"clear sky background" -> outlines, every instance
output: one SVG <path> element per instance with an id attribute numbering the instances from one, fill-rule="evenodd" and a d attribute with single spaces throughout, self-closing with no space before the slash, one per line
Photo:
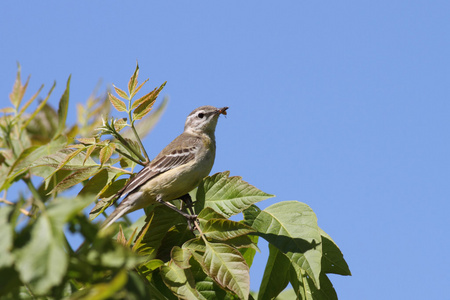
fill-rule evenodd
<path id="1" fill-rule="evenodd" d="M 319 224 L 339 245 L 353 273 L 352 277 L 330 276 L 340 299 L 443 299 L 448 296 L 449 242 L 450 96 L 450 2 L 446 1 L 270 1 L 97 1 L 92 2 L 45 1 L 27 2 L 3 1 L 0 5 L 0 81 L 1 107 L 6 106 L 16 73 L 16 62 L 21 62 L 23 77 L 32 74 L 28 97 L 44 82 L 44 95 L 56 79 L 57 87 L 52 97 L 52 104 L 56 106 L 68 77 L 72 73 L 70 104 L 73 122 L 76 102 L 84 102 L 102 79 L 102 91 L 112 83 L 124 88 L 138 61 L 141 69 L 140 79 L 151 78 L 146 91 L 168 80 L 162 94 L 171 97 L 164 117 L 144 143 L 152 157 L 182 131 L 186 115 L 199 105 L 229 106 L 228 117 L 220 119 L 217 130 L 217 155 L 213 173 L 228 170 L 266 192 L 278 196 L 259 204 L 264 208 L 278 201 L 297 200 L 307 203 L 317 214 Z M 260 244 L 261 249 L 252 268 L 252 289 L 259 286 L 268 251 L 266 244 Z"/>

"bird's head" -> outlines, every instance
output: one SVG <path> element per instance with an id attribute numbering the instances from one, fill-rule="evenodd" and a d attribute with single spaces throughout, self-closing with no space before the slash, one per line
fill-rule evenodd
<path id="1" fill-rule="evenodd" d="M 226 115 L 226 111 L 229 107 L 218 108 L 211 106 L 202 106 L 197 108 L 190 113 L 187 117 L 184 130 L 198 133 L 203 132 L 208 134 L 212 134 L 214 133 L 218 118 L 221 114 Z"/>

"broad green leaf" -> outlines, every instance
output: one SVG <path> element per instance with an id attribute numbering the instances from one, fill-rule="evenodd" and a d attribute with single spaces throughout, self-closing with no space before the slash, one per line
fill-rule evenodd
<path id="1" fill-rule="evenodd" d="M 80 168 L 65 178 L 56 185 L 53 190 L 52 190 L 48 193 L 50 194 L 63 191 L 75 185 L 84 181 L 92 176 L 93 176 L 100 171 L 99 167 L 95 166 L 91 167 Z"/>
<path id="2" fill-rule="evenodd" d="M 150 260 L 145 262 L 138 267 L 139 271 L 139 273 L 150 281 L 152 280 L 153 274 L 155 271 L 156 270 L 160 268 L 165 263 L 161 260 L 157 259 L 152 259 Z"/>
<path id="3" fill-rule="evenodd" d="M 169 229 L 164 237 L 161 242 L 161 246 L 158 249 L 157 253 L 157 257 L 162 260 L 167 261 L 173 257 L 171 253 L 174 247 L 180 247 L 187 241 L 195 237 L 191 230 L 189 230 L 186 223 L 183 222 L 176 225 Z"/>
<path id="4" fill-rule="evenodd" d="M 12 254 L 13 246 L 13 237 L 14 229 L 13 225 L 9 221 L 9 217 L 12 212 L 14 208 L 10 206 L 0 206 L 0 251 L 1 255 L 0 256 L 0 269 L 11 266 L 14 262 L 14 258 Z"/>
<path id="5" fill-rule="evenodd" d="M 195 288 L 195 282 L 192 274 L 190 269 L 185 269 L 181 268 L 176 264 L 170 261 L 168 264 L 161 267 L 161 275 L 163 280 L 167 286 L 175 295 L 181 299 L 205 299 Z"/>
<path id="6" fill-rule="evenodd" d="M 162 240 L 169 230 L 172 227 L 179 223 L 185 223 L 186 221 L 184 217 L 177 213 L 173 211 L 169 208 L 164 206 L 157 206 L 148 216 L 146 220 L 150 220 L 151 223 L 145 235 L 144 236 L 138 249 L 135 250 L 142 255 L 148 255 L 150 259 L 156 255 L 156 251 L 161 245 Z"/>
<path id="7" fill-rule="evenodd" d="M 337 295 L 335 290 L 331 282 L 328 278 L 325 273 L 321 273 L 319 278 L 320 282 L 320 289 L 318 289 L 312 279 L 308 276 L 306 272 L 297 265 L 293 264 L 290 271 L 290 281 L 299 299 L 316 300 L 338 300 Z"/>
<path id="8" fill-rule="evenodd" d="M 18 158 L 14 163 L 7 178 L 0 189 L 1 190 L 9 188 L 10 184 L 18 178 L 27 172 L 34 163 L 39 160 L 46 155 L 53 153 L 61 149 L 65 146 L 66 142 L 66 137 L 61 137 L 52 141 L 48 144 L 43 146 L 35 147 L 34 146 L 26 149 L 20 154 Z M 39 173 L 34 175 L 40 175 Z"/>
<path id="9" fill-rule="evenodd" d="M 277 300 L 289 300 L 296 299 L 296 295 L 295 291 L 291 288 L 286 290 L 285 290 L 281 293 L 280 293 L 276 299 Z"/>
<path id="10" fill-rule="evenodd" d="M 186 269 L 190 267 L 189 261 L 191 257 L 191 253 L 188 251 L 184 249 L 177 246 L 176 246 L 174 247 L 173 247 L 171 252 L 171 256 L 173 263 L 177 265 L 179 268 Z"/>
<path id="11" fill-rule="evenodd" d="M 46 177 L 49 177 L 53 175 L 58 171 L 68 164 L 70 160 L 71 160 L 84 150 L 84 148 L 79 148 L 66 155 L 66 156 L 59 164 L 51 174 Z"/>
<path id="12" fill-rule="evenodd" d="M 71 75 L 70 75 L 67 81 L 66 88 L 61 98 L 59 103 L 58 114 L 58 128 L 55 137 L 62 134 L 66 127 L 66 122 L 68 110 L 69 103 L 70 85 Z"/>
<path id="13" fill-rule="evenodd" d="M 124 288 L 128 280 L 127 270 L 122 269 L 120 272 L 115 275 L 111 281 L 104 283 L 98 283 L 90 286 L 86 288 L 80 290 L 69 298 L 72 300 L 95 300 L 112 299 L 116 295 L 117 295 L 120 290 Z"/>
<path id="14" fill-rule="evenodd" d="M 296 201 L 286 201 L 278 203 L 272 205 L 257 214 L 252 223 L 248 224 L 258 231 L 259 235 L 275 246 L 289 258 L 292 263 L 296 264 L 305 271 L 313 280 L 319 288 L 319 277 L 321 270 L 322 249 L 320 232 L 317 223 L 317 219 L 310 207 L 303 203 Z"/>
<path id="15" fill-rule="evenodd" d="M 91 157 L 86 159 L 86 155 L 82 152 L 76 151 L 77 153 L 73 155 L 74 150 L 65 148 L 58 151 L 55 151 L 49 155 L 42 156 L 29 166 L 32 168 L 44 166 L 51 167 L 55 169 L 72 170 L 78 170 L 91 167 L 100 167 Z M 34 174 L 39 176 L 41 174 Z"/>
<path id="16" fill-rule="evenodd" d="M 248 237 L 252 243 L 252 247 L 247 247 L 242 244 L 243 249 L 242 247 L 241 249 L 234 241 L 233 245 L 237 248 L 244 258 L 248 266 L 251 267 L 254 259 L 254 257 L 257 251 L 260 252 L 257 246 L 258 240 L 259 240 L 259 236 L 255 235 L 249 235 Z"/>
<path id="17" fill-rule="evenodd" d="M 113 86 L 116 92 L 120 97 L 124 99 L 128 99 L 128 94 L 127 96 L 126 92 L 119 88 L 114 85 Z"/>
<path id="18" fill-rule="evenodd" d="M 289 270 L 291 263 L 289 259 L 280 251 L 276 247 L 269 243 L 269 255 L 260 287 L 258 294 L 258 299 L 262 300 L 267 299 L 272 299 L 276 297 L 285 289 L 289 282 Z"/>
<path id="19" fill-rule="evenodd" d="M 217 243 L 206 243 L 203 258 L 202 265 L 206 274 L 213 278 L 216 283 L 236 294 L 241 299 L 248 299 L 250 286 L 249 268 L 240 252 L 229 245 Z"/>
<path id="20" fill-rule="evenodd" d="M 209 300 L 213 300 L 220 299 L 228 300 L 235 299 L 231 294 L 227 294 L 224 289 L 223 289 L 208 276 L 206 275 L 198 261 L 192 258 L 190 261 L 191 267 L 190 269 L 193 275 L 196 285 L 196 290 L 204 297 Z"/>
<path id="21" fill-rule="evenodd" d="M 204 240 L 198 237 L 197 237 L 195 238 L 194 238 L 185 242 L 182 247 L 184 249 L 189 249 L 192 253 L 195 252 L 199 252 L 203 254 L 206 250 L 205 248 L 205 244 Z"/>
<path id="22" fill-rule="evenodd" d="M 195 211 L 200 211 L 205 207 L 211 207 L 217 212 L 227 217 L 241 212 L 253 204 L 274 196 L 261 191 L 255 187 L 242 180 L 242 178 L 237 176 L 229 177 L 229 171 L 221 173 L 218 173 L 204 179 L 197 189 L 195 207 Z"/>
<path id="23" fill-rule="evenodd" d="M 139 73 L 139 66 L 137 62 L 135 70 L 128 83 L 128 91 L 130 95 L 130 99 L 131 98 L 134 96 L 134 92 L 138 82 L 138 78 L 137 80 Z"/>
<path id="24" fill-rule="evenodd" d="M 342 253 L 330 236 L 321 229 L 320 228 L 320 232 L 322 240 L 322 272 L 327 273 L 331 273 L 343 275 L 351 275 L 349 267 L 344 258 Z"/>
<path id="25" fill-rule="evenodd" d="M 15 251 L 16 257 L 16 266 L 22 281 L 28 284 L 33 291 L 38 294 L 45 294 L 54 286 L 59 285 L 66 273 L 68 264 L 68 255 L 65 249 L 64 224 L 71 218 L 82 210 L 91 200 L 84 198 L 77 198 L 68 200 L 58 198 L 48 205 L 46 211 L 41 214 L 31 228 L 31 240 L 21 248 Z"/>
<path id="26" fill-rule="evenodd" d="M 250 233 L 255 232 L 255 230 L 248 226 L 242 223 L 224 219 L 210 219 L 205 225 L 202 229 L 203 233 L 209 238 L 220 240 L 229 240 L 237 237 L 246 235 Z"/>
<path id="27" fill-rule="evenodd" d="M 98 197 L 109 188 L 117 177 L 124 173 L 119 170 L 111 168 L 104 168 L 94 176 L 85 184 L 83 188 L 79 193 L 79 195 L 94 194 Z"/>
<path id="28" fill-rule="evenodd" d="M 120 112 L 126 111 L 127 110 L 126 105 L 123 101 L 113 95 L 109 92 L 108 93 L 108 97 L 112 105 Z"/>
<path id="29" fill-rule="evenodd" d="M 198 219 L 201 219 L 205 221 L 208 221 L 212 219 L 226 219 L 226 217 L 216 212 L 213 208 L 209 207 L 205 207 L 198 215 Z"/>

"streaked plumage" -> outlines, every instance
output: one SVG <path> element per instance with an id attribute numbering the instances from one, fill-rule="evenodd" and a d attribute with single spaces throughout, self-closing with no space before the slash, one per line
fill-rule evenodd
<path id="1" fill-rule="evenodd" d="M 174 200 L 186 194 L 199 185 L 202 179 L 208 175 L 212 168 L 215 157 L 215 138 L 214 133 L 218 118 L 222 114 L 226 114 L 226 107 L 220 109 L 210 106 L 202 106 L 190 113 L 185 124 L 184 132 L 163 149 L 153 160 L 131 179 L 127 184 L 118 194 L 118 198 L 127 195 L 118 207 L 103 223 L 103 227 L 107 227 L 125 214 L 145 207 L 156 202 L 156 198 L 160 196 L 163 201 Z"/>

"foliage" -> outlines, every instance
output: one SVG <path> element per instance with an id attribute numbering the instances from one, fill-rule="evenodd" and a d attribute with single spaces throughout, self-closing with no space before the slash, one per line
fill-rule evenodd
<path id="1" fill-rule="evenodd" d="M 126 176 L 132 174 L 135 166 L 148 164 L 149 159 L 141 141 L 161 116 L 167 99 L 156 109 L 151 110 L 165 83 L 139 98 L 134 99 L 147 80 L 138 85 L 138 65 L 129 81 L 126 91 L 114 86 L 115 95 L 109 91 L 107 97 L 90 97 L 85 105 L 78 104 L 77 124 L 67 127 L 70 87 L 70 76 L 56 111 L 47 103 L 55 85 L 32 112 L 27 112 L 44 87 L 24 103 L 24 97 L 29 80 L 22 84 L 20 67 L 10 97 L 11 105 L 0 110 L 3 114 L 0 120 L 0 189 L 3 193 L 0 209 L 0 295 L 6 299 L 142 299 L 267 299 L 296 297 L 300 299 L 338 299 L 327 274 L 351 275 L 340 250 L 331 238 L 318 227 L 316 215 L 306 204 L 296 201 L 279 202 L 261 211 L 255 204 L 273 196 L 260 190 L 237 177 L 230 177 L 228 171 L 209 176 L 190 194 L 198 217 L 194 228 L 180 215 L 166 207 L 157 205 L 146 208 L 146 217 L 132 224 L 126 217 L 119 225 L 100 230 L 98 225 L 90 221 L 106 211 L 107 206 L 115 205 L 115 195 L 126 183 Z M 268 240 L 270 253 L 259 292 L 250 294 L 250 278 L 249 271 L 258 248 L 259 237 Z M 68 235 L 80 235 L 89 245 L 75 252 L 68 241 Z M 119 112 L 126 114 L 126 118 L 108 118 L 111 104 Z M 27 198 L 18 193 L 13 202 L 7 199 L 20 188 L 28 190 L 31 195 Z M 95 202 L 89 218 L 82 212 Z M 241 213 L 244 220 L 235 221 L 228 218 Z M 283 292 L 290 282 L 294 290 Z M 182 201 L 174 200 L 175 204 L 184 209 Z"/>

